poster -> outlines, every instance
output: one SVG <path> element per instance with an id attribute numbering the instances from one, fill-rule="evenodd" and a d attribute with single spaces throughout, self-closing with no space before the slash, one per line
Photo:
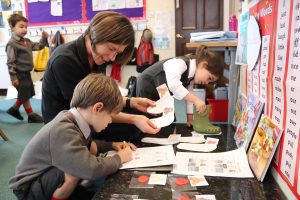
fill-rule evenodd
<path id="1" fill-rule="evenodd" d="M 297 146 L 299 149 L 299 144 L 300 116 L 300 109 L 299 105 L 300 99 L 300 84 L 299 86 L 300 69 L 298 66 L 300 65 L 299 50 L 300 26 L 298 19 L 300 15 L 299 5 L 299 1 L 294 1 L 293 10 L 291 18 L 291 25 L 289 43 L 289 53 L 287 69 L 288 70 L 287 74 L 285 87 L 286 95 L 286 100 L 285 98 L 286 105 L 285 130 L 284 141 L 282 151 L 282 158 L 281 165 L 280 169 L 291 185 L 295 185 L 295 181 L 297 160 Z M 298 181 L 298 185 L 300 184 Z"/>

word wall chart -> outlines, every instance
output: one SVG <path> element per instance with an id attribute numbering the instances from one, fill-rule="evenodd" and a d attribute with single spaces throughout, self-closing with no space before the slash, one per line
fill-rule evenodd
<path id="1" fill-rule="evenodd" d="M 287 11 L 288 13 L 292 13 L 290 19 L 291 23 L 289 42 L 289 50 L 288 65 L 286 66 L 287 74 L 285 83 L 286 97 L 286 111 L 285 132 L 282 152 L 281 171 L 286 178 L 291 186 L 295 186 L 296 178 L 295 180 L 297 164 L 299 166 L 299 141 L 300 119 L 300 108 L 299 104 L 300 100 L 300 87 L 299 83 L 300 79 L 300 67 L 299 69 L 300 61 L 299 41 L 300 35 L 300 7 L 300 0 L 294 0 L 292 4 L 291 12 Z M 299 178 L 298 180 L 298 195 L 299 193 Z"/>

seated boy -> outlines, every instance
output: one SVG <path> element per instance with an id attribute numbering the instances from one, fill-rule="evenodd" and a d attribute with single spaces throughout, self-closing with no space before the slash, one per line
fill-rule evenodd
<path id="1" fill-rule="evenodd" d="M 91 180 L 95 180 L 113 173 L 117 171 L 123 163 L 132 159 L 132 152 L 136 147 L 130 143 L 112 142 L 112 143 L 101 141 L 96 143 L 91 141 L 90 133 L 92 128 L 96 133 L 104 129 L 112 120 L 112 115 L 119 113 L 122 109 L 123 105 L 122 97 L 114 80 L 108 77 L 98 74 L 91 74 L 78 83 L 75 89 L 70 106 L 70 110 L 60 112 L 52 121 L 41 128 L 28 144 L 25 149 L 16 168 L 16 175 L 10 179 L 9 185 L 18 199 L 66 199 L 73 193 L 81 179 Z M 105 152 L 111 148 L 118 150 L 117 154 L 111 157 L 107 157 L 97 156 L 99 152 Z"/>

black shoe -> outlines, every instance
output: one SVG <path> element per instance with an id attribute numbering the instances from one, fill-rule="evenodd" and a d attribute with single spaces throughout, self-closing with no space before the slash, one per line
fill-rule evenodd
<path id="1" fill-rule="evenodd" d="M 42 117 L 39 115 L 35 113 L 30 113 L 32 114 L 28 115 L 28 123 L 43 123 L 44 122 Z"/>
<path id="2" fill-rule="evenodd" d="M 12 107 L 8 109 L 7 112 L 7 113 L 16 118 L 20 120 L 23 120 L 24 119 L 20 113 L 20 111 L 19 110 L 14 108 L 15 107 Z"/>

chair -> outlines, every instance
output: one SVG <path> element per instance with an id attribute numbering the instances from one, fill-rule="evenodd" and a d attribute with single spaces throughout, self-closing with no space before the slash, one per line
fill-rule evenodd
<path id="1" fill-rule="evenodd" d="M 4 141 L 8 141 L 8 138 L 0 128 L 0 135 L 3 139 Z"/>

